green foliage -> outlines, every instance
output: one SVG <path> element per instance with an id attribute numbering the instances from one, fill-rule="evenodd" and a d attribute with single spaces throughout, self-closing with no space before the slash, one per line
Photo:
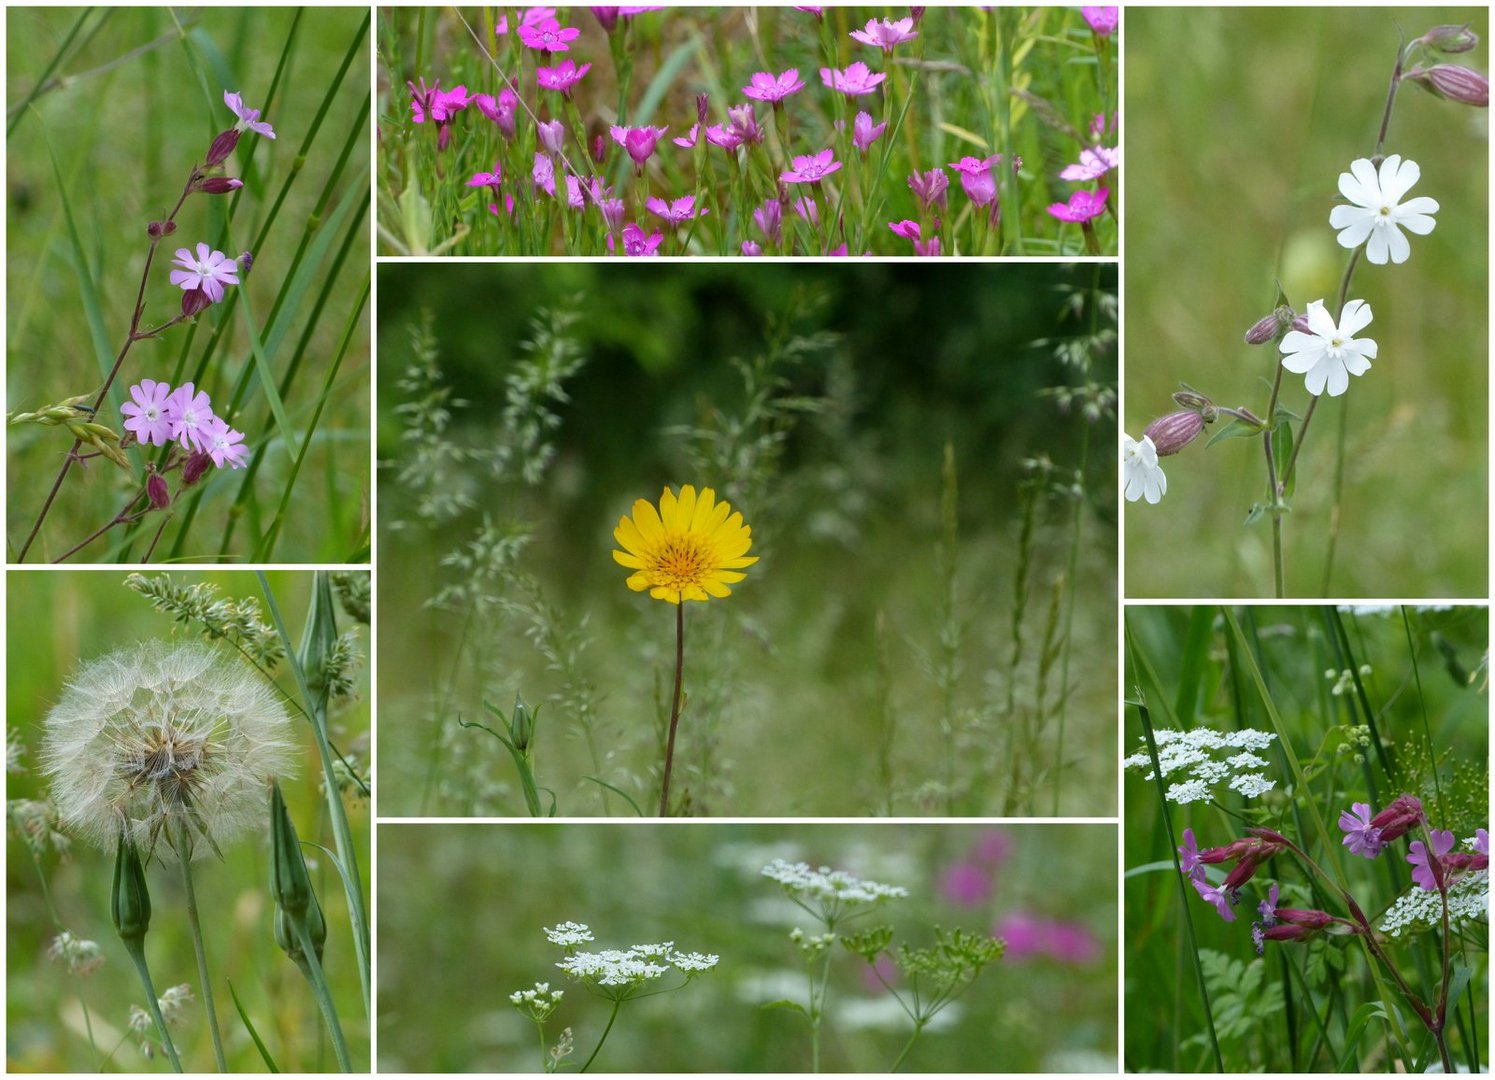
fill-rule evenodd
<path id="1" fill-rule="evenodd" d="M 1254 958 L 1246 962 L 1209 949 L 1200 949 L 1199 958 L 1212 1003 L 1217 1036 L 1224 1043 L 1237 1043 L 1249 1056 L 1251 1048 L 1245 1045 L 1261 1037 L 1264 1019 L 1279 1015 L 1283 1005 L 1282 984 L 1267 975 L 1263 958 Z M 1203 1036 L 1193 1036 L 1194 1040 L 1202 1044 Z"/>

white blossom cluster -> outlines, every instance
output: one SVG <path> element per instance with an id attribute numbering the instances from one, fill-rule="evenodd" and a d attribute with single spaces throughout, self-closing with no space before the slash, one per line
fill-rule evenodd
<path id="1" fill-rule="evenodd" d="M 559 924 L 553 928 L 544 928 L 544 932 L 547 938 L 551 943 L 567 947 L 571 947 L 593 941 L 594 937 L 587 925 L 568 921 Z"/>
<path id="2" fill-rule="evenodd" d="M 805 899 L 875 904 L 887 899 L 907 897 L 907 888 L 860 879 L 848 873 L 823 866 L 816 870 L 804 862 L 790 863 L 783 859 L 776 859 L 761 870 L 763 875 L 781 884 L 790 895 Z"/>
<path id="3" fill-rule="evenodd" d="M 1420 930 L 1442 925 L 1442 902 L 1437 891 L 1424 890 L 1415 885 L 1388 909 L 1380 926 L 1381 931 L 1398 938 L 1404 930 Z M 1489 872 L 1482 869 L 1457 878 L 1447 891 L 1450 928 L 1456 928 L 1464 922 L 1474 920 L 1488 921 Z"/>
<path id="4" fill-rule="evenodd" d="M 688 974 L 709 970 L 717 965 L 720 956 L 710 954 L 674 952 L 672 941 L 655 945 L 635 946 L 627 950 L 605 950 L 594 953 L 574 953 L 556 965 L 568 975 L 581 981 L 601 987 L 636 987 L 666 975 L 673 967 Z"/>
<path id="5" fill-rule="evenodd" d="M 515 992 L 509 995 L 510 1003 L 536 1021 L 542 1023 L 559 1005 L 564 995 L 564 990 L 551 990 L 548 982 L 536 982 L 533 989 Z"/>
<path id="6" fill-rule="evenodd" d="M 1256 798 L 1275 788 L 1276 782 L 1259 772 L 1270 764 L 1253 751 L 1266 750 L 1276 738 L 1275 734 L 1249 729 L 1221 734 L 1205 727 L 1187 731 L 1157 728 L 1154 732 L 1159 763 L 1164 779 L 1183 773 L 1185 777 L 1172 783 L 1165 793 L 1169 801 L 1181 804 L 1208 800 L 1216 787 L 1223 783 L 1247 799 Z M 1129 768 L 1148 768 L 1152 762 L 1145 748 L 1123 760 L 1123 766 Z M 1150 780 L 1156 776 L 1150 771 L 1144 777 Z"/>

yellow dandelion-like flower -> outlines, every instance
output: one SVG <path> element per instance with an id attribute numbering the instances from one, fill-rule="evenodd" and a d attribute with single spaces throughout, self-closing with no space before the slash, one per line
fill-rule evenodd
<path id="1" fill-rule="evenodd" d="M 733 512 L 727 501 L 717 502 L 713 488 L 703 488 L 698 495 L 692 485 L 683 485 L 677 497 L 668 487 L 663 491 L 657 508 L 645 499 L 636 500 L 631 517 L 622 517 L 613 535 L 624 550 L 613 550 L 614 561 L 634 571 L 626 581 L 633 591 L 649 590 L 651 597 L 677 604 L 684 600 L 705 600 L 729 596 L 729 585 L 745 579 L 740 570 L 759 560 L 745 554 L 751 546 L 751 532 L 740 512 Z"/>

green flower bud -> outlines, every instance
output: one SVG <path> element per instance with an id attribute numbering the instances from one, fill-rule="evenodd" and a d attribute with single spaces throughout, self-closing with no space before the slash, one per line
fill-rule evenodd
<path id="1" fill-rule="evenodd" d="M 271 782 L 271 842 L 270 879 L 271 891 L 278 905 L 291 915 L 298 918 L 305 915 L 313 899 L 312 888 L 297 834 L 286 807 L 278 782 Z"/>
<path id="2" fill-rule="evenodd" d="M 512 745 L 521 752 L 527 751 L 533 740 L 537 710 L 533 712 L 525 705 L 520 694 L 516 693 L 514 705 L 509 720 L 509 732 Z"/>
<path id="3" fill-rule="evenodd" d="M 135 846 L 122 831 L 118 841 L 111 896 L 111 918 L 122 940 L 137 943 L 142 942 L 148 930 L 151 917 L 151 903 L 143 866 Z"/>

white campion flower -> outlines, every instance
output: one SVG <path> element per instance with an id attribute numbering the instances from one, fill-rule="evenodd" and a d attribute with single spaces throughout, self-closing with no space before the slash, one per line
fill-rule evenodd
<path id="1" fill-rule="evenodd" d="M 1144 498 L 1150 504 L 1158 503 L 1167 490 L 1166 477 L 1159 463 L 1156 448 L 1151 438 L 1145 434 L 1139 442 L 1123 433 L 1123 453 L 1124 495 L 1128 502 Z"/>
<path id="2" fill-rule="evenodd" d="M 1330 225 L 1339 231 L 1337 238 L 1341 246 L 1351 250 L 1366 243 L 1366 256 L 1371 263 L 1381 265 L 1389 261 L 1398 264 L 1405 262 L 1410 254 L 1410 243 L 1402 232 L 1403 227 L 1416 235 L 1428 235 L 1436 225 L 1432 215 L 1439 210 L 1438 201 L 1424 196 L 1401 202 L 1402 198 L 1421 176 L 1416 162 L 1391 155 L 1384 159 L 1378 172 L 1370 159 L 1361 158 L 1351 163 L 1351 172 L 1339 174 L 1339 190 L 1352 205 L 1337 205 L 1331 210 Z"/>
<path id="3" fill-rule="evenodd" d="M 1364 300 L 1354 299 L 1345 303 L 1337 326 L 1321 300 L 1311 302 L 1306 311 L 1309 333 L 1291 329 L 1281 341 L 1282 365 L 1288 371 L 1306 376 L 1305 383 L 1309 393 L 1316 396 L 1326 393 L 1337 398 L 1348 389 L 1350 375 L 1360 376 L 1370 369 L 1372 360 L 1377 356 L 1377 343 L 1371 338 L 1358 339 L 1353 336 L 1372 322 L 1371 308 Z"/>

